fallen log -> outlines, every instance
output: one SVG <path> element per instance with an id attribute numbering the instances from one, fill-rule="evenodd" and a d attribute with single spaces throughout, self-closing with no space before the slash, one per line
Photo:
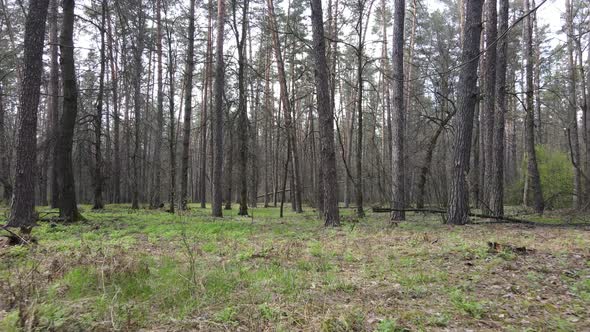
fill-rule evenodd
<path id="1" fill-rule="evenodd" d="M 498 216 L 475 213 L 467 213 L 471 217 L 486 219 L 490 219 L 499 220 L 503 222 L 514 223 L 518 223 L 534 225 L 539 225 L 540 223 L 535 222 L 528 220 L 504 216 Z M 374 207 L 373 212 L 377 213 L 400 212 L 414 212 L 433 213 L 446 214 L 447 212 L 446 210 L 436 209 L 429 209 L 425 208 L 419 209 L 410 208 L 406 209 L 398 209 L 386 208 Z"/>

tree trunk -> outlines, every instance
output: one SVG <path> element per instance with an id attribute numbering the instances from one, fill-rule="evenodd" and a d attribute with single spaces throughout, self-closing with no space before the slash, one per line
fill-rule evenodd
<path id="1" fill-rule="evenodd" d="M 574 59 L 574 38 L 573 15 L 572 5 L 570 0 L 565 0 L 566 12 L 567 40 L 568 66 L 569 81 L 568 96 L 568 112 L 569 132 L 568 136 L 571 152 L 574 178 L 573 179 L 573 185 L 572 208 L 576 210 L 580 208 L 581 201 L 580 197 L 582 192 L 581 189 L 581 175 L 580 152 L 577 119 L 578 103 L 576 89 L 576 71 Z"/>
<path id="2" fill-rule="evenodd" d="M 215 217 L 223 217 L 222 211 L 223 191 L 222 179 L 223 165 L 223 104 L 224 78 L 224 60 L 223 55 L 224 33 L 225 9 L 225 0 L 218 0 L 217 32 L 216 41 L 216 64 L 215 87 L 215 107 L 213 117 L 213 123 L 212 134 L 214 141 L 214 148 L 213 185 L 213 194 L 212 215 Z"/>
<path id="3" fill-rule="evenodd" d="M 190 0 L 189 5 L 189 17 L 188 40 L 188 48 L 186 62 L 186 83 L 184 111 L 183 134 L 183 147 L 181 163 L 181 176 L 180 180 L 181 186 L 180 201 L 179 210 L 187 210 L 188 196 L 188 173 L 189 161 L 190 137 L 192 117 L 192 99 L 193 83 L 194 61 L 194 46 L 195 24 L 195 0 Z"/>
<path id="4" fill-rule="evenodd" d="M 359 28 L 358 33 L 358 43 L 356 51 L 357 53 L 357 90 L 356 111 L 358 120 L 356 152 L 356 187 L 355 185 L 356 211 L 357 215 L 360 219 L 365 216 L 363 205 L 363 171 L 362 167 L 363 153 L 363 88 L 364 84 L 363 77 L 363 51 L 364 47 L 362 30 L 363 32 L 363 11 L 361 10 L 359 14 L 359 19 L 358 24 Z"/>
<path id="5" fill-rule="evenodd" d="M 227 109 L 224 124 L 224 130 L 227 136 L 224 142 L 228 142 L 224 146 L 225 157 L 226 159 L 224 163 L 225 168 L 223 172 L 224 178 L 223 182 L 225 187 L 225 210 L 232 210 L 233 184 L 234 174 L 233 167 L 234 159 L 233 159 L 235 139 L 234 141 L 234 119 L 231 115 L 229 109 Z"/>
<path id="6" fill-rule="evenodd" d="M 490 175 L 491 184 L 490 189 L 490 209 L 493 215 L 499 217 L 503 217 L 504 213 L 504 169 L 505 137 L 505 115 L 507 111 L 506 86 L 507 62 L 507 41 L 505 37 L 499 41 L 496 67 L 495 94 L 495 113 L 492 163 L 493 163 L 492 172 Z M 499 23 L 500 33 L 502 34 L 506 33 L 508 29 L 509 9 L 509 0 L 500 0 L 500 9 L 499 13 L 500 19 Z"/>
<path id="7" fill-rule="evenodd" d="M 482 130 L 484 163 L 483 168 L 484 175 L 483 190 L 483 201 L 482 208 L 485 214 L 491 214 L 490 201 L 492 188 L 493 174 L 493 159 L 495 142 L 493 141 L 494 135 L 495 106 L 496 100 L 495 92 L 496 86 L 496 46 L 495 44 L 497 36 L 497 11 L 496 0 L 485 2 L 485 43 L 487 48 L 484 61 L 484 95 L 483 102 L 484 104 L 482 116 L 483 121 Z"/>
<path id="8" fill-rule="evenodd" d="M 338 188 L 335 147 L 334 146 L 334 109 L 331 104 L 330 81 L 325 51 L 325 45 L 323 19 L 323 13 L 321 0 L 311 0 L 311 13 L 313 32 L 313 44 L 315 64 L 315 74 L 318 108 L 319 125 L 320 135 L 320 159 L 322 171 L 321 175 L 323 178 L 321 182 L 323 195 L 324 226 L 340 226 L 340 219 L 338 205 Z"/>
<path id="9" fill-rule="evenodd" d="M 260 79 L 253 74 L 250 78 L 250 96 L 254 99 L 253 112 L 252 118 L 253 116 L 252 126 L 250 132 L 251 147 L 249 149 L 249 155 L 250 159 L 249 164 L 251 174 L 250 189 L 247 193 L 250 198 L 250 207 L 257 208 L 258 192 L 258 187 L 260 178 L 260 174 L 259 137 L 259 115 L 261 110 L 260 99 Z M 258 71 L 262 68 L 262 64 L 264 53 L 264 36 L 261 35 L 259 56 L 257 66 Z M 248 25 L 249 55 L 249 61 L 254 63 L 252 52 L 252 36 L 249 22 Z"/>
<path id="10" fill-rule="evenodd" d="M 403 66 L 404 58 L 403 46 L 404 40 L 405 0 L 394 0 L 394 7 L 393 52 L 392 60 L 393 62 L 392 69 L 393 79 L 392 83 L 393 87 L 392 135 L 391 167 L 392 173 L 392 208 L 398 210 L 391 213 L 391 219 L 396 221 L 405 220 L 405 212 L 402 211 L 405 207 L 405 195 L 404 184 L 405 180 L 404 163 L 404 130 L 405 126 L 404 103 L 404 70 Z"/>
<path id="11" fill-rule="evenodd" d="M 524 21 L 525 29 L 525 47 L 524 51 L 526 75 L 526 107 L 525 130 L 525 141 L 527 157 L 528 157 L 527 169 L 529 185 L 533 192 L 534 198 L 534 208 L 535 212 L 541 214 L 544 209 L 544 204 L 540 179 L 537 163 L 535 147 L 534 126 L 534 105 L 533 64 L 534 60 L 533 53 L 532 30 L 532 20 L 530 16 L 526 16 Z M 530 11 L 530 6 L 528 0 L 524 0 L 525 11 Z"/>
<path id="12" fill-rule="evenodd" d="M 10 204 L 10 199 L 12 195 L 12 186 L 10 180 L 9 158 L 8 157 L 9 151 L 7 143 L 8 139 L 7 131 L 7 127 L 5 122 L 6 116 L 6 111 L 4 107 L 3 91 L 3 87 L 0 81 L 0 184 L 3 188 L 3 198 L 5 203 Z"/>
<path id="13" fill-rule="evenodd" d="M 470 171 L 469 176 L 470 177 L 469 190 L 471 191 L 472 201 L 473 205 L 476 209 L 480 207 L 480 151 L 480 111 L 479 102 L 476 102 L 474 118 L 474 127 L 472 141 L 473 163 L 473 167 Z"/>
<path id="14" fill-rule="evenodd" d="M 63 0 L 63 20 L 60 41 L 62 84 L 64 98 L 63 105 L 63 113 L 61 117 L 59 138 L 58 138 L 56 155 L 58 159 L 60 198 L 60 216 L 67 222 L 74 222 L 81 218 L 77 208 L 72 158 L 73 140 L 78 108 L 78 91 L 76 79 L 74 56 L 73 30 L 74 28 L 74 11 L 75 5 L 74 0 Z"/>
<path id="15" fill-rule="evenodd" d="M 273 40 L 275 52 L 275 57 L 277 61 L 277 66 L 279 79 L 281 99 L 284 111 L 285 123 L 285 128 L 287 132 L 287 138 L 290 143 L 291 141 L 291 154 L 287 157 L 293 159 L 292 163 L 295 185 L 295 193 L 296 201 L 301 202 L 301 179 L 299 167 L 299 159 L 298 150 L 296 144 L 296 140 L 295 127 L 292 118 L 292 111 L 286 79 L 282 52 L 278 33 L 276 19 L 272 0 L 267 0 L 269 15 L 269 23 Z M 298 203 L 297 206 L 297 213 L 302 212 L 301 207 Z"/>
<path id="16" fill-rule="evenodd" d="M 102 137 L 102 121 L 103 111 L 104 89 L 105 72 L 106 64 L 106 56 L 105 49 L 106 45 L 105 40 L 106 18 L 106 9 L 107 5 L 106 0 L 102 0 L 102 9 L 100 33 L 101 37 L 100 62 L 99 91 L 96 106 L 96 113 L 94 121 L 95 139 L 94 145 L 95 147 L 95 158 L 94 189 L 94 204 L 93 209 L 98 210 L 104 208 L 103 197 L 103 187 L 102 166 L 103 162 L 102 157 L 101 141 Z"/>
<path id="17" fill-rule="evenodd" d="M 28 16 L 25 25 L 24 56 L 23 60 L 25 65 L 19 99 L 20 108 L 18 114 L 19 129 L 17 135 L 16 166 L 16 176 L 14 186 L 14 192 L 7 227 L 20 227 L 24 233 L 28 233 L 35 224 L 37 218 L 35 212 L 35 165 L 37 154 L 37 115 L 39 104 L 41 77 L 43 73 L 43 47 L 45 39 L 45 26 L 47 18 L 47 12 L 49 5 L 49 0 L 38 0 L 30 3 Z"/>
<path id="18" fill-rule="evenodd" d="M 464 64 L 460 72 L 458 91 L 458 108 L 455 120 L 455 128 L 452 175 L 448 209 L 448 223 L 461 225 L 468 223 L 469 201 L 466 177 L 469 172 L 469 166 L 474 115 L 474 111 L 477 101 L 477 75 L 479 47 L 481 32 L 482 0 L 466 0 L 466 8 L 465 31 L 462 46 L 461 63 Z"/>
<path id="19" fill-rule="evenodd" d="M 172 44 L 172 34 L 168 26 L 166 24 L 168 47 L 168 67 L 169 89 L 169 94 L 168 98 L 169 102 L 169 111 L 168 115 L 169 127 L 169 152 L 170 156 L 169 185 L 169 209 L 170 213 L 174 214 L 175 210 L 176 180 L 176 143 L 175 120 L 175 67 Z"/>
<path id="20" fill-rule="evenodd" d="M 48 132 L 49 136 L 49 141 L 50 161 L 49 182 L 51 197 L 50 203 L 52 208 L 58 208 L 59 198 L 58 177 L 58 173 L 56 153 L 56 145 L 59 128 L 59 63 L 58 46 L 59 48 L 58 31 L 58 0 L 51 0 L 50 4 L 49 27 L 50 57 L 49 97 L 49 116 L 48 116 L 50 131 Z"/>
<path id="21" fill-rule="evenodd" d="M 244 0 L 242 6 L 242 24 L 241 39 L 238 39 L 238 82 L 239 96 L 238 115 L 239 129 L 238 131 L 239 135 L 238 139 L 240 144 L 239 155 L 239 210 L 238 215 L 243 216 L 248 216 L 248 176 L 247 171 L 248 159 L 249 127 L 247 109 L 247 97 L 245 72 L 246 62 L 245 47 L 248 25 L 248 8 L 249 0 Z"/>
<path id="22" fill-rule="evenodd" d="M 164 108 L 163 67 L 162 32 L 161 13 L 161 0 L 156 0 L 156 20 L 157 30 L 156 34 L 157 70 L 157 126 L 155 134 L 155 139 L 153 160 L 154 174 L 153 194 L 151 198 L 151 208 L 157 208 L 161 205 L 161 152 L 162 138 L 164 130 Z"/>
<path id="23" fill-rule="evenodd" d="M 207 140 L 208 118 L 207 116 L 208 112 L 209 91 L 212 84 L 212 64 L 213 60 L 212 49 L 212 18 L 213 14 L 212 9 L 212 0 L 209 0 L 208 5 L 208 30 L 207 35 L 206 68 L 202 113 L 201 122 L 201 158 L 199 192 L 201 208 L 206 208 L 206 189 L 207 177 L 206 173 L 207 159 Z"/>
<path id="24" fill-rule="evenodd" d="M 539 36 L 539 31 L 537 21 L 537 11 L 531 13 L 533 21 L 534 57 L 535 64 L 534 67 L 534 93 L 536 121 L 536 125 L 537 139 L 539 144 L 545 144 L 545 139 L 543 131 L 543 127 L 541 109 L 541 39 Z M 535 0 L 532 0 L 532 7 L 535 8 L 536 7 Z"/>
<path id="25" fill-rule="evenodd" d="M 114 45 L 113 30 L 111 26 L 110 15 L 110 11 L 108 14 L 108 27 L 109 57 L 111 73 L 111 82 L 113 111 L 113 132 L 114 130 L 113 144 L 114 164 L 112 177 L 113 203 L 121 203 L 121 189 L 120 185 L 121 169 L 120 138 L 120 125 L 119 102 L 119 77 L 117 65 L 117 60 L 114 54 Z"/>
<path id="26" fill-rule="evenodd" d="M 264 165 L 264 190 L 265 194 L 264 199 L 264 208 L 269 208 L 269 196 L 271 176 L 275 168 L 273 167 L 269 171 L 269 158 L 274 167 L 274 159 L 272 156 L 272 127 L 273 111 L 272 106 L 270 103 L 270 96 L 271 92 L 270 85 L 271 56 L 270 48 L 267 48 L 265 56 L 265 78 L 264 95 L 264 116 L 265 120 L 264 137 L 265 152 Z"/>
<path id="27" fill-rule="evenodd" d="M 132 209 L 139 209 L 139 192 L 140 152 L 141 114 L 141 79 L 143 70 L 142 57 L 144 46 L 144 28 L 145 18 L 142 6 L 142 0 L 139 0 L 137 7 L 138 15 L 137 19 L 138 28 L 133 50 L 134 62 L 134 131 L 134 149 L 132 157 L 133 176 L 132 189 Z"/>

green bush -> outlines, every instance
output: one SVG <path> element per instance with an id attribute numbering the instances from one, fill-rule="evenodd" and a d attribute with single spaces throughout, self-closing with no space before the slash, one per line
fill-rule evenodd
<path id="1" fill-rule="evenodd" d="M 569 155 L 561 151 L 557 151 L 544 146 L 537 146 L 536 149 L 538 166 L 541 179 L 541 184 L 543 192 L 546 208 L 550 209 L 554 209 L 570 207 L 572 203 L 573 181 L 573 168 Z M 519 180 L 507 189 L 507 203 L 511 205 L 517 205 L 522 204 L 522 199 L 524 187 L 524 176 L 526 173 L 527 159 L 524 159 L 521 168 L 521 176 Z M 533 195 L 530 191 L 528 196 L 532 199 Z"/>

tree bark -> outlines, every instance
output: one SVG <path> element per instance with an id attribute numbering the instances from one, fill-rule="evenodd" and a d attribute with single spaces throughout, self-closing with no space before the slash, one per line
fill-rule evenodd
<path id="1" fill-rule="evenodd" d="M 100 33 L 101 37 L 100 60 L 99 89 L 96 107 L 96 113 L 94 121 L 95 139 L 94 145 L 95 149 L 95 155 L 94 190 L 94 205 L 92 209 L 99 210 L 104 208 L 103 197 L 103 184 L 102 167 L 103 163 L 101 142 L 102 136 L 102 122 L 103 112 L 104 86 L 106 66 L 106 54 L 105 49 L 106 45 L 105 40 L 106 18 L 106 9 L 107 5 L 106 0 L 102 0 L 101 7 L 102 14 L 101 19 Z"/>
<path id="2" fill-rule="evenodd" d="M 183 134 L 183 149 L 181 163 L 181 176 L 180 181 L 181 185 L 180 202 L 179 210 L 187 210 L 188 196 L 188 176 L 190 139 L 192 116 L 192 99 L 193 83 L 194 61 L 194 46 L 195 24 L 195 0 L 190 0 L 189 5 L 189 17 L 188 40 L 188 46 L 186 62 L 186 83 L 184 111 Z"/>
<path id="3" fill-rule="evenodd" d="M 56 153 L 57 138 L 59 130 L 59 65 L 59 59 L 58 50 L 59 46 L 58 33 L 58 0 L 50 0 L 49 29 L 50 56 L 49 99 L 49 114 L 48 118 L 50 131 L 49 132 L 49 143 L 50 159 L 49 182 L 51 197 L 50 204 L 52 208 L 58 208 L 59 201 L 58 172 Z"/>
<path id="4" fill-rule="evenodd" d="M 209 0 L 208 5 L 208 30 L 207 35 L 206 68 L 202 113 L 201 122 L 201 158 L 199 192 L 200 190 L 200 204 L 201 208 L 206 208 L 206 191 L 207 175 L 206 171 L 207 161 L 207 137 L 208 121 L 209 93 L 212 83 L 212 64 L 213 60 L 212 49 L 212 18 L 213 14 L 212 9 L 212 0 Z"/>
<path id="5" fill-rule="evenodd" d="M 216 64 L 215 87 L 215 104 L 214 106 L 212 135 L 214 140 L 214 150 L 213 185 L 213 194 L 212 215 L 215 217 L 223 217 L 222 209 L 223 195 L 222 175 L 223 169 L 223 104 L 224 78 L 224 60 L 223 56 L 225 9 L 225 0 L 218 0 L 217 30 L 216 43 Z"/>
<path id="6" fill-rule="evenodd" d="M 356 51 L 357 53 L 357 93 L 356 108 L 358 125 L 356 151 L 356 186 L 355 184 L 356 212 L 357 216 L 361 218 L 365 216 L 363 204 L 364 194 L 362 161 L 363 159 L 363 89 L 364 85 L 363 76 L 363 54 L 364 50 L 363 33 L 363 8 L 358 11 L 359 18 L 357 23 L 358 29 L 358 43 Z M 359 5 L 364 7 L 364 2 L 360 0 Z"/>
<path id="7" fill-rule="evenodd" d="M 157 71 L 157 124 L 153 156 L 154 166 L 154 176 L 153 193 L 150 206 L 153 208 L 158 208 L 161 203 L 161 148 L 164 129 L 164 99 L 163 76 L 163 61 L 162 38 L 161 5 L 161 0 L 156 0 L 156 21 L 157 29 L 156 33 Z"/>
<path id="8" fill-rule="evenodd" d="M 524 25 L 525 31 L 524 37 L 525 41 L 524 58 L 525 56 L 526 84 L 526 107 L 525 130 L 525 141 L 527 157 L 528 157 L 527 168 L 529 187 L 532 189 L 534 197 L 534 209 L 536 213 L 542 213 L 544 209 L 544 204 L 540 179 L 537 163 L 535 147 L 534 126 L 534 103 L 533 64 L 534 60 L 533 53 L 532 30 L 532 20 L 530 15 L 525 17 Z M 524 0 L 524 6 L 526 12 L 530 10 L 529 0 Z"/>
<path id="9" fill-rule="evenodd" d="M 393 63 L 392 68 L 393 79 L 392 83 L 393 87 L 392 136 L 391 166 L 392 174 L 392 208 L 396 210 L 392 212 L 391 219 L 396 221 L 405 220 L 405 195 L 404 148 L 404 130 L 405 126 L 404 101 L 404 70 L 403 66 L 404 58 L 403 46 L 404 40 L 405 6 L 405 0 L 394 0 L 394 18 L 393 41 L 392 45 L 393 49 L 392 58 Z"/>
<path id="10" fill-rule="evenodd" d="M 9 159 L 8 156 L 9 151 L 7 143 L 8 139 L 6 122 L 6 111 L 4 107 L 3 88 L 1 81 L 0 83 L 0 184 L 3 188 L 3 198 L 6 204 L 10 204 L 10 200 L 12 195 L 12 187 L 10 179 Z"/>
<path id="11" fill-rule="evenodd" d="M 285 126 L 288 141 L 291 142 L 291 152 L 288 158 L 293 158 L 292 163 L 295 185 L 295 202 L 301 202 L 301 179 L 299 165 L 299 157 L 296 142 L 296 138 L 295 127 L 292 118 L 292 112 L 287 85 L 281 46 L 278 34 L 278 29 L 272 0 L 267 0 L 269 15 L 269 23 L 273 40 L 277 65 L 279 80 L 282 105 L 284 110 Z M 301 207 L 298 203 L 297 206 L 297 213 L 302 212 Z"/>
<path id="12" fill-rule="evenodd" d="M 119 78 L 117 62 L 114 52 L 114 45 L 113 30 L 111 24 L 111 20 L 110 12 L 107 12 L 108 16 L 108 30 L 109 56 L 111 75 L 111 85 L 113 109 L 113 146 L 114 164 L 112 178 L 113 203 L 121 203 L 121 183 L 120 179 L 121 173 L 120 134 L 120 125 L 119 102 Z"/>
<path id="13" fill-rule="evenodd" d="M 169 209 L 170 213 L 175 214 L 176 180 L 176 143 L 175 120 L 175 65 L 172 44 L 172 34 L 167 24 L 166 23 L 168 48 L 168 67 L 169 89 L 168 102 L 169 100 L 169 111 L 168 115 L 169 129 L 169 138 L 168 136 L 169 144 L 170 163 L 169 178 Z"/>
<path id="14" fill-rule="evenodd" d="M 334 119 L 333 108 L 331 104 L 330 81 L 330 77 L 328 71 L 328 64 L 326 58 L 323 19 L 323 13 L 321 0 L 311 0 L 311 13 L 313 36 L 313 43 L 315 66 L 315 74 L 318 110 L 320 137 L 320 158 L 323 178 L 321 182 L 323 195 L 324 226 L 340 226 L 340 219 L 338 205 L 338 187 L 336 163 L 336 157 L 334 143 Z"/>
<path id="15" fill-rule="evenodd" d="M 567 40 L 568 66 L 569 81 L 568 94 L 568 126 L 571 137 L 570 141 L 573 171 L 574 176 L 573 181 L 573 185 L 572 208 L 576 210 L 580 208 L 581 196 L 581 174 L 580 151 L 578 131 L 577 118 L 578 105 L 576 87 L 576 69 L 574 59 L 574 38 L 573 15 L 572 5 L 570 0 L 565 0 L 566 12 Z"/>
<path id="16" fill-rule="evenodd" d="M 46 22 L 49 0 L 40 0 L 29 3 L 29 12 L 25 25 L 24 48 L 24 72 L 19 100 L 18 122 L 16 172 L 15 183 L 10 215 L 6 227 L 20 227 L 24 233 L 28 233 L 35 224 L 36 214 L 34 210 L 35 200 L 35 167 L 37 151 L 37 118 L 40 95 L 40 88 L 43 65 L 42 61 Z"/>
<path id="17" fill-rule="evenodd" d="M 132 189 L 132 209 L 139 209 L 139 186 L 140 158 L 141 148 L 140 144 L 141 130 L 141 79 L 143 70 L 142 57 L 144 46 L 144 39 L 145 19 L 142 0 L 139 0 L 137 6 L 137 29 L 136 36 L 133 47 L 134 65 L 134 108 L 134 149 L 132 157 L 133 176 Z"/>
<path id="18" fill-rule="evenodd" d="M 485 214 L 491 214 L 490 204 L 493 176 L 493 159 L 495 142 L 494 141 L 495 111 L 496 97 L 495 93 L 496 85 L 496 47 L 495 43 L 497 38 L 497 0 L 485 1 L 485 43 L 487 48 L 484 61 L 484 78 L 483 118 L 482 130 L 484 163 L 483 168 L 484 175 L 483 188 L 483 200 L 482 208 Z"/>
<path id="19" fill-rule="evenodd" d="M 67 222 L 73 222 L 79 220 L 81 217 L 78 211 L 75 188 L 72 157 L 73 140 L 78 108 L 78 91 L 76 79 L 74 56 L 74 48 L 73 37 L 75 0 L 63 0 L 63 18 L 62 29 L 60 39 L 62 86 L 64 98 L 63 107 L 63 113 L 61 117 L 59 138 L 58 138 L 56 155 L 58 159 L 60 198 L 60 216 Z"/>
<path id="20" fill-rule="evenodd" d="M 507 49 L 508 41 L 503 37 L 499 42 L 498 47 L 496 68 L 495 91 L 495 113 L 492 164 L 493 162 L 492 173 L 490 176 L 491 183 L 490 200 L 489 204 L 491 212 L 494 216 L 503 217 L 504 213 L 504 165 L 505 143 L 505 116 L 508 106 L 506 97 L 507 53 Z M 500 34 L 505 34 L 508 30 L 509 8 L 509 0 L 500 0 L 499 23 Z"/>
<path id="21" fill-rule="evenodd" d="M 543 126 L 541 108 L 541 39 L 539 35 L 539 31 L 537 21 L 537 15 L 536 11 L 531 13 L 533 22 L 533 33 L 534 55 L 534 59 L 535 63 L 534 68 L 534 93 L 536 121 L 536 127 L 537 139 L 539 144 L 545 144 L 545 139 L 543 131 Z M 531 0 L 532 8 L 536 8 L 535 0 Z"/>
<path id="22" fill-rule="evenodd" d="M 243 216 L 248 216 L 248 176 L 247 172 L 248 168 L 248 151 L 249 127 L 247 109 L 247 98 L 245 70 L 247 63 L 245 52 L 248 23 L 248 10 L 249 0 L 244 0 L 242 4 L 242 21 L 241 38 L 237 39 L 238 45 L 238 82 L 239 96 L 238 115 L 239 129 L 238 131 L 239 135 L 238 139 L 240 144 L 239 155 L 239 210 L 238 215 Z"/>
<path id="23" fill-rule="evenodd" d="M 462 46 L 461 64 L 464 64 L 460 73 L 458 92 L 458 108 L 455 120 L 455 131 L 453 153 L 453 164 L 448 209 L 448 223 L 462 225 L 468 223 L 469 202 L 466 178 L 469 171 L 469 166 L 475 106 L 477 102 L 477 74 L 480 36 L 481 32 L 482 0 L 466 0 L 465 21 L 465 31 Z"/>

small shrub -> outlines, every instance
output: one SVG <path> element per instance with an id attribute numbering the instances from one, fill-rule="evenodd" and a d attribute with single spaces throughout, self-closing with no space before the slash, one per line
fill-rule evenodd
<path id="1" fill-rule="evenodd" d="M 567 153 L 550 149 L 544 146 L 537 145 L 536 149 L 538 166 L 544 198 L 546 201 L 547 208 L 551 208 L 555 209 L 571 207 L 573 188 L 573 175 L 572 166 L 569 155 Z M 508 188 L 506 200 L 508 204 L 515 205 L 521 205 L 524 187 L 524 175 L 517 182 Z M 526 174 L 527 161 L 523 159 L 521 174 Z"/>
<path id="2" fill-rule="evenodd" d="M 235 324 L 237 324 L 236 318 L 237 314 L 237 310 L 233 307 L 226 307 L 226 308 L 219 312 L 215 315 L 215 321 L 222 323 L 234 325 Z"/>
<path id="3" fill-rule="evenodd" d="M 20 331 L 19 324 L 19 314 L 18 310 L 15 310 L 10 312 L 1 320 L 0 321 L 0 329 L 1 331 L 12 332 L 16 332 Z"/>
<path id="4" fill-rule="evenodd" d="M 454 306 L 459 310 L 467 314 L 472 317 L 477 319 L 481 319 L 485 313 L 485 307 L 482 303 L 475 300 L 469 299 L 464 293 L 457 289 L 451 293 L 451 301 Z"/>
<path id="5" fill-rule="evenodd" d="M 365 331 L 365 318 L 363 314 L 358 312 L 351 312 L 344 315 L 345 316 L 335 317 L 331 317 L 327 319 L 322 322 L 320 330 L 323 332 L 338 332 L 361 331 Z"/>
<path id="6" fill-rule="evenodd" d="M 375 331 L 378 332 L 405 332 L 409 331 L 409 329 L 399 326 L 396 319 L 385 319 L 380 322 Z"/>

